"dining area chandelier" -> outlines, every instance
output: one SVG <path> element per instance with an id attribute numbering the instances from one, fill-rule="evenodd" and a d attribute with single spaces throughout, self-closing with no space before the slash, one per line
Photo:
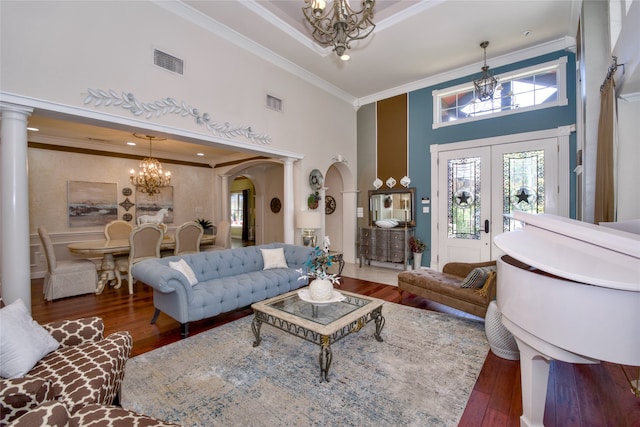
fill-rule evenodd
<path id="1" fill-rule="evenodd" d="M 159 193 L 161 188 L 169 186 L 171 182 L 171 171 L 164 172 L 161 163 L 152 156 L 152 141 L 161 139 L 152 135 L 139 135 L 134 133 L 135 137 L 140 138 L 149 139 L 149 157 L 143 159 L 139 165 L 139 171 L 136 175 L 135 169 L 131 169 L 130 174 L 130 183 L 135 186 L 142 192 L 150 195 Z"/>
<path id="2" fill-rule="evenodd" d="M 324 46 L 333 46 L 333 50 L 343 60 L 349 60 L 349 55 L 345 52 L 350 48 L 350 41 L 366 38 L 375 28 L 373 21 L 373 11 L 375 0 L 361 0 L 362 9 L 358 12 L 351 8 L 348 0 L 333 0 L 329 7 L 324 0 L 305 0 L 305 5 L 302 10 L 305 18 L 309 24 L 313 27 L 312 36 L 318 43 Z"/>

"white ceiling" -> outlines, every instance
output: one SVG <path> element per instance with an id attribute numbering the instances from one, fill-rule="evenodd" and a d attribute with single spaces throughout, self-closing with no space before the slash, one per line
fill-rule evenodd
<path id="1" fill-rule="evenodd" d="M 451 70 L 480 71 L 484 54 L 479 45 L 483 40 L 491 41 L 487 51 L 487 63 L 493 67 L 513 62 L 514 56 L 538 46 L 575 38 L 581 0 L 376 0 L 374 11 L 375 30 L 369 38 L 351 43 L 351 61 L 341 61 L 331 49 L 319 46 L 311 39 L 302 14 L 303 0 L 222 0 L 214 1 L 184 0 L 155 3 L 184 17 L 204 20 L 211 30 L 291 71 L 355 104 L 363 100 L 370 102 L 404 92 L 411 83 L 436 77 Z M 120 142 L 133 139 L 130 132 L 121 132 L 85 125 L 71 126 L 67 123 L 62 129 L 55 120 L 34 116 L 29 124 L 40 128 L 37 139 L 47 135 L 63 138 L 82 139 L 92 138 L 99 148 L 100 140 Z M 154 156 L 173 155 L 183 160 L 218 163 L 239 157 L 214 147 L 204 147 L 167 141 L 154 143 Z M 206 153 L 204 158 L 194 157 L 197 151 Z M 130 152 L 140 154 L 141 144 Z M 352 0 L 355 9 L 361 1 Z M 145 151 L 149 144 L 142 143 Z"/>
<path id="2" fill-rule="evenodd" d="M 323 48 L 314 42 L 302 13 L 303 0 L 269 1 L 212 1 L 184 0 L 182 3 L 221 23 L 279 56 L 331 84 L 355 98 L 362 98 L 452 70 L 475 64 L 479 70 L 484 54 L 479 45 L 484 40 L 491 41 L 487 53 L 489 66 L 494 58 L 565 38 L 575 38 L 581 1 L 574 0 L 376 0 L 374 11 L 375 31 L 366 39 L 352 43 L 351 60 L 342 62 L 330 48 Z M 352 0 L 351 3 L 359 8 L 360 1 Z M 530 32 L 526 37 L 521 34 L 526 31 Z"/>

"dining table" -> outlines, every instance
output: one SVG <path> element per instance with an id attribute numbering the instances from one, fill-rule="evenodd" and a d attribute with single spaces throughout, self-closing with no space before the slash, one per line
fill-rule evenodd
<path id="1" fill-rule="evenodd" d="M 103 256 L 99 272 L 98 285 L 96 291 L 97 295 L 101 294 L 108 283 L 117 282 L 114 288 L 120 287 L 120 282 L 117 278 L 115 256 L 120 255 L 128 255 L 130 248 L 129 239 L 101 239 L 97 240 L 90 240 L 71 243 L 66 246 L 71 253 L 85 257 Z M 165 236 L 161 244 L 161 252 L 175 249 L 175 238 L 172 236 Z M 200 243 L 201 247 L 215 244 L 215 235 L 203 235 Z"/>

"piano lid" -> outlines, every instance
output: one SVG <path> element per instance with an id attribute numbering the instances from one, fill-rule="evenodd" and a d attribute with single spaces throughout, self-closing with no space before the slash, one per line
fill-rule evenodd
<path id="1" fill-rule="evenodd" d="M 593 285 L 629 291 L 640 292 L 640 235 L 630 233 L 553 215 L 545 214 L 534 215 L 516 211 L 513 218 L 526 224 L 523 229 L 498 235 L 494 239 L 495 244 L 504 252 L 514 258 L 548 273 L 571 280 Z"/>

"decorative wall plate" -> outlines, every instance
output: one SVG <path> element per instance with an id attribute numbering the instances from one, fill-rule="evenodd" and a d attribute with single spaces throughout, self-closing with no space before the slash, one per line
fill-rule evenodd
<path id="1" fill-rule="evenodd" d="M 391 177 L 387 179 L 386 184 L 389 188 L 393 188 L 396 184 L 396 180 L 392 177 Z"/>
<path id="2" fill-rule="evenodd" d="M 309 176 L 309 183 L 312 189 L 314 190 L 318 190 L 322 188 L 323 182 L 323 176 L 321 172 L 317 169 L 313 169 L 315 170 L 312 170 Z"/>
<path id="3" fill-rule="evenodd" d="M 130 211 L 128 210 L 135 205 L 135 204 L 130 201 L 128 197 L 118 205 L 122 206 L 126 211 Z"/>
<path id="4" fill-rule="evenodd" d="M 270 204 L 270 208 L 273 213 L 279 213 L 279 212 L 281 209 L 281 202 L 279 198 L 275 197 L 271 199 Z"/>
<path id="5" fill-rule="evenodd" d="M 401 185 L 406 188 L 408 188 L 411 182 L 410 178 L 408 176 L 404 176 L 400 181 Z"/>
<path id="6" fill-rule="evenodd" d="M 373 185 L 376 190 L 380 188 L 383 184 L 382 180 L 378 178 L 377 178 L 373 181 Z"/>
<path id="7" fill-rule="evenodd" d="M 122 189 L 122 193 L 124 196 L 128 196 L 132 195 L 132 189 L 128 187 L 126 187 Z"/>
<path id="8" fill-rule="evenodd" d="M 331 196 L 326 194 L 325 199 L 325 212 L 327 215 L 331 214 L 335 211 L 336 207 L 336 203 L 335 199 Z"/>
<path id="9" fill-rule="evenodd" d="M 132 214 L 128 213 L 124 213 L 126 214 L 123 214 L 122 219 L 125 221 L 131 221 L 133 219 Z"/>

